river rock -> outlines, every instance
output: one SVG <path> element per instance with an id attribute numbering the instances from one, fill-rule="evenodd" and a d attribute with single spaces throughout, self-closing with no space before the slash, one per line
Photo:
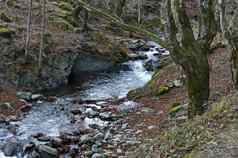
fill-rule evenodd
<path id="1" fill-rule="evenodd" d="M 58 147 L 62 145 L 63 141 L 61 138 L 58 138 L 56 137 L 52 139 L 51 142 L 54 147 Z"/>
<path id="2" fill-rule="evenodd" d="M 45 98 L 42 96 L 44 95 L 38 94 L 34 94 L 31 96 L 31 100 L 37 100 Z"/>
<path id="3" fill-rule="evenodd" d="M 16 138 L 12 138 L 10 139 L 4 144 L 3 148 L 3 152 L 5 156 L 15 156 L 17 153 L 19 149 L 20 144 Z"/>
<path id="4" fill-rule="evenodd" d="M 160 68 L 160 61 L 159 60 L 155 61 L 153 60 L 149 60 L 145 62 L 144 67 L 145 67 L 147 71 L 154 71 L 156 69 Z"/>
<path id="5" fill-rule="evenodd" d="M 18 105 L 21 105 L 20 110 L 20 111 L 25 112 L 29 112 L 31 110 L 32 106 L 33 105 L 29 103 L 24 100 L 21 99 L 18 103 Z"/>
<path id="6" fill-rule="evenodd" d="M 90 117 L 95 117 L 99 115 L 99 113 L 98 112 L 93 110 L 92 108 L 87 108 L 89 109 L 86 109 L 85 113 Z"/>
<path id="7" fill-rule="evenodd" d="M 90 144 L 94 143 L 95 139 L 95 138 L 90 135 L 92 134 L 87 134 L 80 137 L 80 143 L 83 144 Z"/>
<path id="8" fill-rule="evenodd" d="M 29 101 L 32 99 L 32 93 L 30 92 L 17 92 L 16 96 L 20 99 L 23 99 Z"/>
<path id="9" fill-rule="evenodd" d="M 103 112 L 105 113 L 100 113 L 99 115 L 100 119 L 105 120 L 110 120 L 111 118 L 111 114 L 107 112 Z"/>
<path id="10" fill-rule="evenodd" d="M 71 82 L 77 81 L 78 82 L 83 82 L 88 80 L 91 74 L 92 75 L 102 71 L 106 71 L 110 70 L 113 66 L 114 65 L 113 61 L 107 58 L 103 58 L 102 56 L 86 54 L 79 54 L 77 58 L 75 59 L 74 64 L 72 68 L 71 78 Z"/>
<path id="11" fill-rule="evenodd" d="M 33 151 L 27 155 L 27 158 L 41 158 L 40 154 L 36 151 L 35 150 Z"/>
<path id="12" fill-rule="evenodd" d="M 58 158 L 58 151 L 56 149 L 46 145 L 40 145 L 37 147 L 41 157 L 44 158 Z"/>
<path id="13" fill-rule="evenodd" d="M 128 42 L 128 46 L 130 50 L 135 51 L 148 51 L 149 50 L 149 46 L 147 45 L 145 41 L 141 40 L 132 40 Z"/>
<path id="14" fill-rule="evenodd" d="M 103 140 L 104 138 L 104 134 L 100 132 L 98 133 L 94 136 L 95 140 Z"/>
<path id="15" fill-rule="evenodd" d="M 93 154 L 91 158 L 104 158 L 104 155 L 102 154 L 97 153 Z"/>
<path id="16" fill-rule="evenodd" d="M 148 58 L 146 54 L 145 53 L 141 53 L 137 52 L 139 53 L 133 53 L 129 54 L 129 59 L 132 60 L 144 60 Z"/>
<path id="17" fill-rule="evenodd" d="M 97 153 L 102 152 L 102 149 L 100 148 L 101 147 L 95 144 L 93 146 L 92 144 L 91 150 L 93 153 Z"/>

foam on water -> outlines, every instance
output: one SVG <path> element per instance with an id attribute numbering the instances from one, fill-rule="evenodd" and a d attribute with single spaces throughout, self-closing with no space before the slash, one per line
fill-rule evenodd
<path id="1" fill-rule="evenodd" d="M 89 100 L 99 100 L 113 98 L 121 98 L 126 97 L 127 93 L 131 90 L 144 86 L 151 78 L 153 73 L 146 70 L 144 66 L 144 60 L 138 60 L 134 61 L 130 61 L 123 64 L 127 65 L 130 69 L 130 71 L 122 71 L 114 73 L 106 74 L 102 74 L 96 79 L 92 81 L 90 81 L 83 86 L 84 90 L 80 93 L 82 99 Z M 146 53 L 149 59 L 154 58 L 153 54 L 156 52 L 154 52 L 150 51 Z"/>

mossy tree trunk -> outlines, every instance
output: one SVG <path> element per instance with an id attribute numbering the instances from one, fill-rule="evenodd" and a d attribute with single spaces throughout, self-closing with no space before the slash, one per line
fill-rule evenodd
<path id="1" fill-rule="evenodd" d="M 167 4 L 169 27 L 169 40 L 171 53 L 172 57 L 177 64 L 181 65 L 186 75 L 189 100 L 188 114 L 190 119 L 196 115 L 202 115 L 207 108 L 209 96 L 209 67 L 208 60 L 207 56 L 210 51 L 210 45 L 216 33 L 216 25 L 214 13 L 214 5 L 212 0 L 207 0 L 208 6 L 201 6 L 205 8 L 199 8 L 200 15 L 201 15 L 199 23 L 199 32 L 194 29 L 191 23 L 191 20 L 186 11 L 186 0 L 179 1 L 175 1 L 168 0 Z"/>
<path id="2" fill-rule="evenodd" d="M 207 57 L 203 56 L 199 56 L 196 60 L 189 60 L 191 61 L 187 64 L 187 68 L 185 68 L 185 70 L 187 78 L 187 85 L 188 89 L 189 103 L 188 112 L 189 118 L 191 118 L 196 115 L 200 115 L 204 113 L 207 109 L 209 94 L 209 67 Z"/>

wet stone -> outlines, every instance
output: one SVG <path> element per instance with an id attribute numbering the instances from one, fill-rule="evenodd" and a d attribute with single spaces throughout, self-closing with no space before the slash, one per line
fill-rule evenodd
<path id="1" fill-rule="evenodd" d="M 85 113 L 90 117 L 95 117 L 99 115 L 99 113 L 98 112 L 93 110 L 92 108 L 87 108 L 89 109 L 86 109 Z"/>
<path id="2" fill-rule="evenodd" d="M 102 154 L 97 153 L 93 154 L 91 158 L 102 158 L 106 157 Z"/>
<path id="3" fill-rule="evenodd" d="M 104 138 L 104 134 L 100 132 L 98 133 L 93 137 L 97 140 L 103 140 Z"/>
<path id="4" fill-rule="evenodd" d="M 3 148 L 3 152 L 5 156 L 15 156 L 17 153 L 20 147 L 20 144 L 17 139 L 13 138 L 9 139 L 4 145 Z"/>
<path id="5" fill-rule="evenodd" d="M 95 139 L 94 137 L 93 137 L 89 134 L 85 135 L 84 135 L 80 137 L 80 143 L 83 144 L 90 144 L 94 143 Z"/>
<path id="6" fill-rule="evenodd" d="M 92 144 L 91 151 L 94 153 L 98 153 L 102 151 L 102 150 L 98 145 L 94 144 L 93 146 Z"/>
<path id="7" fill-rule="evenodd" d="M 52 145 L 56 147 L 58 147 L 62 145 L 63 141 L 62 139 L 58 138 L 53 138 L 51 141 Z"/>
<path id="8" fill-rule="evenodd" d="M 38 148 L 39 152 L 41 157 L 48 158 L 57 158 L 58 156 L 58 151 L 56 149 L 46 145 L 39 145 Z"/>

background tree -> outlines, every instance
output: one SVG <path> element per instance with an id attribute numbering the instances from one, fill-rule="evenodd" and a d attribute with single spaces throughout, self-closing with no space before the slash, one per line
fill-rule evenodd
<path id="1" fill-rule="evenodd" d="M 232 56 L 232 68 L 233 78 L 235 85 L 236 88 L 238 88 L 238 28 L 237 30 L 238 22 L 238 1 L 234 0 L 218 0 L 219 3 L 218 3 L 220 10 L 219 15 L 220 27 L 223 34 L 224 40 L 227 40 L 227 50 L 231 52 Z"/>
<path id="2" fill-rule="evenodd" d="M 31 39 L 31 30 L 32 16 L 32 0 L 28 0 L 28 9 L 27 24 L 26 38 L 25 45 L 25 57 L 27 57 L 29 52 L 29 48 Z"/>
<path id="3" fill-rule="evenodd" d="M 141 22 L 141 18 L 142 14 L 141 16 L 142 4 L 142 0 L 137 0 L 137 5 L 138 17 L 138 21 L 137 19 L 138 23 L 139 25 Z"/>
<path id="4" fill-rule="evenodd" d="M 40 47 L 39 56 L 38 63 L 39 69 L 41 69 L 42 59 L 42 58 L 44 54 L 45 42 L 44 38 L 45 39 L 46 22 L 46 0 L 41 0 L 41 36 Z"/>

